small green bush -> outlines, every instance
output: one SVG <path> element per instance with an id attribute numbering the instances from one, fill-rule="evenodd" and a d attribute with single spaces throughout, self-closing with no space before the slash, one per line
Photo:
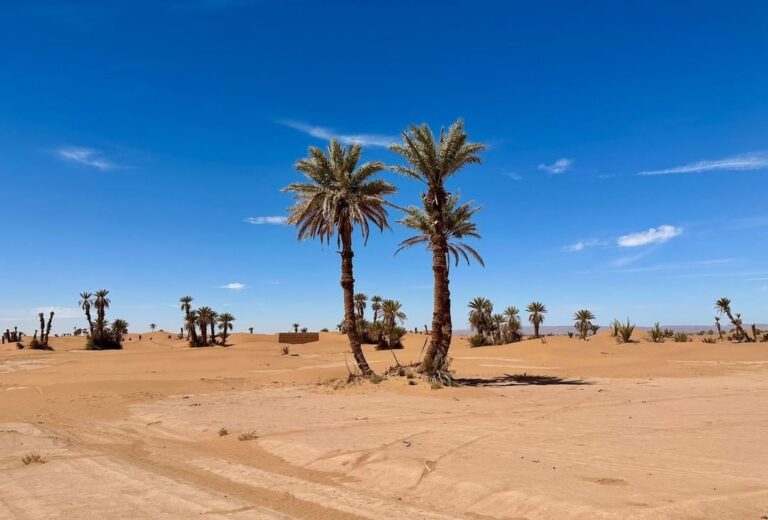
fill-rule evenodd
<path id="1" fill-rule="evenodd" d="M 281 355 L 288 355 L 290 352 L 290 346 L 286 345 L 282 346 L 281 345 L 280 351 L 281 349 Z"/>
<path id="2" fill-rule="evenodd" d="M 648 331 L 648 335 L 650 340 L 654 343 L 660 343 L 664 342 L 664 337 L 665 339 L 664 333 L 660 326 L 658 322 L 656 322 L 653 328 Z"/>
<path id="3" fill-rule="evenodd" d="M 631 341 L 631 337 L 635 327 L 635 325 L 630 322 L 629 318 L 627 318 L 627 322 L 624 324 L 620 323 L 617 327 L 617 340 L 621 343 L 628 343 Z"/>
<path id="4" fill-rule="evenodd" d="M 683 332 L 678 332 L 673 335 L 673 338 L 674 342 L 686 342 L 690 341 L 688 334 L 687 334 Z"/>
<path id="5" fill-rule="evenodd" d="M 717 339 L 716 338 L 708 337 L 704 337 L 703 339 L 702 337 L 702 342 L 708 344 L 713 344 L 717 343 Z"/>
<path id="6" fill-rule="evenodd" d="M 479 347 L 486 345 L 486 341 L 484 336 L 481 334 L 477 334 L 470 337 L 469 340 L 470 347 L 474 348 Z"/>

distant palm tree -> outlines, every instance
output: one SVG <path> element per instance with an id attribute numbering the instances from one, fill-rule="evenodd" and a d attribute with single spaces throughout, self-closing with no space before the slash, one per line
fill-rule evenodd
<path id="1" fill-rule="evenodd" d="M 720 322 L 720 318 L 721 317 L 717 316 L 713 319 L 715 319 L 715 322 L 718 333 L 719 338 L 722 340 L 723 338 L 723 334 Z"/>
<path id="2" fill-rule="evenodd" d="M 516 306 L 509 306 L 502 312 L 506 319 L 506 341 L 511 342 L 519 341 L 522 337 L 521 331 L 522 329 L 522 324 L 520 319 L 519 310 Z"/>
<path id="3" fill-rule="evenodd" d="M 100 338 L 102 338 L 106 329 L 107 323 L 105 317 L 105 311 L 110 305 L 110 300 L 108 297 L 109 291 L 105 289 L 95 291 L 93 304 L 97 311 L 96 330 L 96 335 Z"/>
<path id="4" fill-rule="evenodd" d="M 194 347 L 200 346 L 197 336 L 196 329 L 197 321 L 197 317 L 196 312 L 190 310 L 190 314 L 185 315 L 185 327 L 187 331 L 187 336 L 189 340 L 190 345 Z"/>
<path id="5" fill-rule="evenodd" d="M 591 330 L 592 322 L 595 318 L 595 316 L 590 310 L 586 309 L 581 309 L 574 314 L 574 327 L 580 334 L 581 339 L 586 339 L 588 332 Z"/>
<path id="6" fill-rule="evenodd" d="M 222 345 L 226 347 L 227 341 L 228 333 L 233 327 L 233 322 L 235 321 L 235 317 L 229 313 L 223 313 L 218 315 L 218 322 L 219 328 L 222 332 Z"/>
<path id="7" fill-rule="evenodd" d="M 209 306 L 205 306 L 199 308 L 194 312 L 197 324 L 200 329 L 201 335 L 201 345 L 204 346 L 208 345 L 208 338 L 207 333 L 213 310 Z"/>
<path id="8" fill-rule="evenodd" d="M 181 305 L 181 309 L 184 313 L 185 323 L 189 323 L 189 318 L 192 312 L 191 307 L 191 303 L 194 299 L 190 296 L 184 296 L 180 298 Z M 187 335 L 187 339 L 191 341 L 192 343 L 196 343 L 197 338 L 195 329 L 187 327 L 188 332 Z"/>
<path id="9" fill-rule="evenodd" d="M 150 326 L 150 328 L 152 332 L 156 329 L 157 325 L 155 323 L 151 323 Z M 113 326 L 114 328 L 114 323 Z"/>
<path id="10" fill-rule="evenodd" d="M 298 332 L 300 325 L 299 323 L 293 323 L 292 326 L 293 330 L 294 328 L 294 333 L 298 333 Z"/>
<path id="11" fill-rule="evenodd" d="M 92 318 L 90 310 L 93 303 L 92 300 L 92 294 L 88 291 L 80 293 L 80 297 L 79 306 L 83 309 L 89 324 L 89 329 L 91 334 L 93 334 L 93 325 Z"/>
<path id="12" fill-rule="evenodd" d="M 477 230 L 476 224 L 470 220 L 480 209 L 480 207 L 473 207 L 473 201 L 459 206 L 459 195 L 449 196 L 443 209 L 444 213 L 444 231 L 447 247 L 447 268 L 449 268 L 451 257 L 457 266 L 461 257 L 469 264 L 470 256 L 484 266 L 484 261 L 477 251 L 461 240 L 469 237 L 474 238 L 481 238 Z M 404 240 L 399 244 L 396 254 L 406 248 L 421 244 L 425 244 L 428 250 L 431 246 L 432 222 L 427 212 L 419 207 L 410 206 L 405 209 L 406 215 L 397 222 L 408 228 L 419 232 L 419 234 Z"/>
<path id="13" fill-rule="evenodd" d="M 471 328 L 475 330 L 480 336 L 487 337 L 491 330 L 491 317 L 493 313 L 493 304 L 489 299 L 482 297 L 475 297 L 469 304 L 470 311 L 468 317 Z"/>
<path id="14" fill-rule="evenodd" d="M 379 312 L 381 309 L 381 304 L 383 300 L 381 296 L 375 295 L 371 297 L 371 309 L 373 312 L 373 323 L 377 322 L 379 316 Z"/>
<path id="15" fill-rule="evenodd" d="M 115 319 L 112 323 L 111 328 L 114 338 L 118 343 L 122 342 L 123 338 L 128 332 L 128 327 L 129 325 L 127 321 L 122 319 Z"/>
<path id="16" fill-rule="evenodd" d="M 448 266 L 449 251 L 444 209 L 450 196 L 445 187 L 446 180 L 467 165 L 482 162 L 478 154 L 486 149 L 485 145 L 467 142 L 468 137 L 464 130 L 463 121 L 459 120 L 446 131 L 441 130 L 437 141 L 428 125 L 413 126 L 402 132 L 403 144 L 389 146 L 390 150 L 400 155 L 408 162 L 408 166 L 394 166 L 393 170 L 425 184 L 427 189 L 422 195 L 422 200 L 430 222 L 430 249 L 432 253 L 432 265 L 434 284 L 434 302 L 431 343 L 425 355 L 422 367 L 428 374 L 434 375 L 444 367 L 451 341 L 452 329 Z"/>
<path id="17" fill-rule="evenodd" d="M 215 326 L 218 318 L 218 314 L 215 310 L 211 310 L 209 320 L 209 324 L 211 333 L 210 338 L 210 344 L 216 344 L 216 339 Z"/>
<path id="18" fill-rule="evenodd" d="M 367 305 L 366 303 L 368 298 L 364 293 L 356 293 L 353 298 L 358 318 L 363 319 L 364 317 L 364 312 Z"/>
<path id="19" fill-rule="evenodd" d="M 402 324 L 408 317 L 401 311 L 402 305 L 398 300 L 387 299 L 382 301 L 382 321 L 388 326 L 393 327 L 398 322 Z"/>
<path id="20" fill-rule="evenodd" d="M 496 344 L 502 344 L 502 342 L 506 320 L 505 315 L 496 313 L 491 316 L 491 320 L 492 328 L 493 333 Z"/>
<path id="21" fill-rule="evenodd" d="M 534 328 L 534 337 L 537 338 L 539 337 L 539 330 L 540 324 L 544 322 L 545 317 L 544 315 L 548 312 L 544 304 L 538 301 L 534 301 L 529 304 L 526 308 L 526 312 L 530 313 L 529 314 L 529 322 L 533 324 Z"/>
<path id="22" fill-rule="evenodd" d="M 254 327 L 249 327 L 248 329 L 250 334 L 253 334 Z"/>
<path id="23" fill-rule="evenodd" d="M 723 314 L 727 315 L 729 319 L 736 329 L 736 338 L 740 341 L 743 337 L 749 342 L 752 340 L 743 328 L 740 314 L 738 314 L 734 317 L 730 306 L 732 301 L 726 297 L 718 299 L 715 303 L 715 308 L 721 315 Z"/>
<path id="24" fill-rule="evenodd" d="M 321 242 L 329 242 L 334 234 L 341 248 L 341 284 L 343 291 L 346 328 L 351 350 L 363 375 L 367 376 L 373 373 L 364 355 L 355 317 L 352 234 L 355 226 L 359 226 L 364 240 L 368 240 L 371 223 L 381 230 L 388 227 L 385 197 L 396 192 L 396 187 L 383 180 L 372 180 L 373 176 L 385 168 L 382 162 L 369 162 L 357 167 L 363 149 L 357 143 L 346 147 L 332 139 L 326 153 L 316 147 L 310 148 L 308 157 L 297 162 L 296 168 L 306 176 L 308 182 L 290 184 L 284 190 L 294 194 L 295 204 L 291 207 L 288 223 L 298 226 L 298 239 L 319 238 Z"/>

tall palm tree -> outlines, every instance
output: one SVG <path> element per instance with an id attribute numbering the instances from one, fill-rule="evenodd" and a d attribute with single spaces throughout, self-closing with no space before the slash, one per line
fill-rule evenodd
<path id="1" fill-rule="evenodd" d="M 368 298 L 364 293 L 356 293 L 353 298 L 358 318 L 363 319 L 364 317 L 364 312 L 367 305 L 366 303 Z"/>
<path id="2" fill-rule="evenodd" d="M 155 323 L 151 323 L 150 326 L 151 331 L 154 332 L 155 328 L 156 330 L 157 325 Z M 114 324 L 113 322 L 113 326 L 114 328 Z"/>
<path id="3" fill-rule="evenodd" d="M 215 310 L 211 310 L 209 318 L 209 324 L 211 333 L 210 338 L 210 344 L 216 344 L 216 339 L 215 326 L 218 318 L 218 314 Z"/>
<path id="4" fill-rule="evenodd" d="M 191 303 L 194 299 L 190 296 L 184 296 L 180 298 L 181 305 L 181 309 L 184 313 L 185 323 L 189 322 L 189 318 L 192 312 L 191 307 Z M 193 342 L 196 342 L 196 332 L 193 326 L 191 329 L 187 327 L 188 332 L 187 339 Z"/>
<path id="5" fill-rule="evenodd" d="M 218 315 L 218 324 L 219 328 L 222 332 L 222 345 L 226 346 L 227 342 L 228 332 L 233 329 L 233 322 L 235 321 L 235 317 L 229 313 L 222 313 Z"/>
<path id="6" fill-rule="evenodd" d="M 457 266 L 461 257 L 469 264 L 470 256 L 484 266 L 484 261 L 475 249 L 461 240 L 465 238 L 481 238 L 477 230 L 476 224 L 470 220 L 480 209 L 480 207 L 473 207 L 473 201 L 459 205 L 460 195 L 450 195 L 443 209 L 444 213 L 444 231 L 447 247 L 447 267 L 449 271 L 451 257 Z M 426 211 L 414 206 L 410 206 L 405 209 L 406 215 L 397 222 L 420 233 L 401 242 L 395 254 L 406 248 L 421 244 L 425 244 L 428 250 L 431 246 L 431 234 L 432 222 Z"/>
<path id="7" fill-rule="evenodd" d="M 96 333 L 99 338 L 103 337 L 107 323 L 105 317 L 105 310 L 109 307 L 111 302 L 108 297 L 109 291 L 105 289 L 95 291 L 93 305 L 97 309 Z"/>
<path id="8" fill-rule="evenodd" d="M 373 323 L 376 324 L 379 316 L 379 312 L 381 309 L 381 305 L 383 300 L 381 296 L 375 295 L 371 297 L 371 309 L 373 312 Z"/>
<path id="9" fill-rule="evenodd" d="M 334 234 L 341 248 L 341 284 L 343 291 L 346 328 L 351 350 L 363 375 L 367 376 L 373 373 L 365 358 L 361 345 L 361 339 L 355 323 L 352 233 L 355 226 L 359 226 L 365 243 L 369 236 L 371 223 L 381 230 L 388 227 L 385 197 L 396 192 L 396 188 L 386 181 L 371 178 L 385 168 L 382 162 L 370 162 L 357 166 L 363 149 L 357 143 L 346 147 L 332 139 L 326 153 L 316 147 L 310 148 L 308 157 L 297 161 L 296 169 L 304 174 L 308 182 L 290 184 L 284 190 L 294 194 L 295 204 L 290 209 L 288 223 L 298 226 L 298 239 L 319 238 L 321 242 L 329 242 Z"/>
<path id="10" fill-rule="evenodd" d="M 445 229 L 445 207 L 449 197 L 444 183 L 465 166 L 482 162 L 478 154 L 486 149 L 486 145 L 468 142 L 468 137 L 464 130 L 462 121 L 458 120 L 446 131 L 441 130 L 437 141 L 428 125 L 413 126 L 402 132 L 403 144 L 390 145 L 390 150 L 400 155 L 408 162 L 408 166 L 395 166 L 393 170 L 426 185 L 426 190 L 422 195 L 422 202 L 431 223 L 430 232 L 430 248 L 433 258 L 432 265 L 434 284 L 434 303 L 431 342 L 424 359 L 422 368 L 431 375 L 442 369 L 447 360 L 452 334 L 448 264 L 449 251 Z"/>
<path id="11" fill-rule="evenodd" d="M 204 346 L 208 345 L 208 339 L 207 332 L 209 324 L 211 320 L 212 310 L 209 306 L 204 306 L 197 309 L 194 313 L 198 327 L 200 328 L 201 336 L 201 344 Z"/>
<path id="12" fill-rule="evenodd" d="M 492 329 L 495 341 L 497 344 L 501 344 L 505 326 L 506 322 L 506 317 L 502 314 L 496 313 L 491 316 Z"/>
<path id="13" fill-rule="evenodd" d="M 594 320 L 595 316 L 590 310 L 586 309 L 582 309 L 577 311 L 574 315 L 574 327 L 580 334 L 580 338 L 585 340 L 590 329 L 592 325 L 592 320 Z"/>
<path id="14" fill-rule="evenodd" d="M 727 315 L 729 319 L 736 329 L 736 336 L 739 341 L 743 337 L 749 342 L 752 340 L 743 328 L 740 314 L 738 314 L 734 317 L 730 306 L 732 301 L 726 297 L 718 299 L 715 303 L 715 308 L 719 314 L 723 315 L 723 314 Z"/>
<path id="15" fill-rule="evenodd" d="M 185 327 L 187 331 L 187 336 L 189 339 L 189 345 L 195 347 L 200 346 L 197 335 L 196 330 L 197 320 L 197 316 L 195 311 L 190 311 L 190 313 L 185 315 Z"/>
<path id="16" fill-rule="evenodd" d="M 85 291 L 85 292 L 80 293 L 80 298 L 79 305 L 83 310 L 86 316 L 89 326 L 90 333 L 93 334 L 93 325 L 92 318 L 90 310 L 93 303 L 92 298 L 93 295 L 89 292 Z"/>
<path id="17" fill-rule="evenodd" d="M 544 315 L 548 312 L 544 304 L 538 301 L 534 301 L 529 304 L 526 308 L 526 310 L 529 314 L 529 322 L 533 325 L 534 329 L 534 337 L 537 338 L 539 337 L 539 332 L 540 324 L 544 322 L 545 317 Z"/>
<path id="18" fill-rule="evenodd" d="M 491 327 L 491 317 L 493 313 L 493 305 L 491 301 L 483 297 L 475 297 L 469 304 L 470 311 L 468 317 L 471 328 L 477 331 L 478 334 L 486 337 L 490 331 Z"/>

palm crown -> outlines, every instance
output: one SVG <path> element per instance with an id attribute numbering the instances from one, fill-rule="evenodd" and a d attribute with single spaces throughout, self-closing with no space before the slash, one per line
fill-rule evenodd
<path id="1" fill-rule="evenodd" d="M 385 196 L 395 193 L 396 188 L 386 181 L 370 178 L 384 169 L 384 164 L 377 161 L 357 165 L 363 149 L 357 143 L 344 148 L 338 141 L 332 140 L 325 154 L 318 146 L 309 148 L 309 157 L 299 160 L 295 168 L 305 174 L 308 182 L 290 184 L 283 190 L 294 194 L 295 204 L 289 210 L 288 223 L 298 226 L 299 239 L 319 237 L 321 241 L 329 242 L 334 233 L 350 232 L 355 225 L 359 225 L 363 236 L 367 242 L 371 222 L 381 230 L 388 227 Z"/>

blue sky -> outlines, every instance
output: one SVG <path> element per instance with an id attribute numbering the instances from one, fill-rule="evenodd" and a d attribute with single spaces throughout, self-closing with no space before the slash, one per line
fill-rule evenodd
<path id="1" fill-rule="evenodd" d="M 75 309 L 79 291 L 109 288 L 114 302 L 110 316 L 127 318 L 133 330 L 145 330 L 151 321 L 170 331 L 181 326 L 177 300 L 185 294 L 237 317 L 236 329 L 284 330 L 295 320 L 314 329 L 340 322 L 339 260 L 334 247 L 296 240 L 295 231 L 279 222 L 291 200 L 279 189 L 299 178 L 292 165 L 312 145 L 322 146 L 330 135 L 363 142 L 366 159 L 398 163 L 386 147 L 408 124 L 426 122 L 436 128 L 462 117 L 472 138 L 490 145 L 483 162 L 452 179 L 450 189 L 484 206 L 476 219 L 483 238 L 475 244 L 487 266 L 460 266 L 451 272 L 456 327 L 465 327 L 466 301 L 483 294 L 501 308 L 541 300 L 550 308 L 547 324 L 565 324 L 579 307 L 592 308 L 601 323 L 628 316 L 639 323 L 711 323 L 714 299 L 728 294 L 747 321 L 768 322 L 768 118 L 768 6 L 763 2 L 452 2 L 292 2 L 228 0 L 140 2 L 0 2 L 0 184 L 4 246 L 0 262 L 0 327 L 17 324 L 32 331 L 36 310 L 52 306 L 59 311 L 58 331 L 85 323 Z M 410 328 L 428 323 L 431 315 L 431 259 L 422 249 L 392 254 L 407 232 L 394 223 L 392 231 L 374 235 L 355 257 L 358 291 L 402 300 Z M 417 202 L 419 185 L 388 172 L 400 189 L 394 200 L 401 206 Z"/>

